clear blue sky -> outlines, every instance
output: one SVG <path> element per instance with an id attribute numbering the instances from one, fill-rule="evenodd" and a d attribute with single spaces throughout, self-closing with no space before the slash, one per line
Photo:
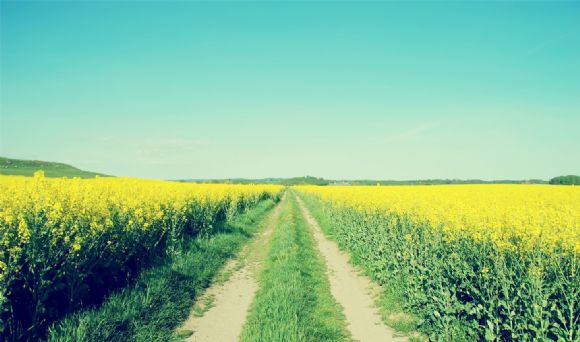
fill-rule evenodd
<path id="1" fill-rule="evenodd" d="M 455 2 L 275 2 L 1 2 L 1 75 L 0 156 L 68 162 L 80 168 L 118 175 L 166 178 L 281 177 L 311 175 L 337 179 L 372 178 L 390 179 L 453 178 L 513 179 L 542 178 L 580 172 L 580 2 L 459 3 Z"/>

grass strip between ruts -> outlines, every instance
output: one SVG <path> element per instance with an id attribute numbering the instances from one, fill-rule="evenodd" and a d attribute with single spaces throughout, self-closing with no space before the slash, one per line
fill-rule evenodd
<path id="1" fill-rule="evenodd" d="M 326 275 L 324 262 L 316 249 L 312 235 L 300 211 L 294 194 L 290 194 L 283 209 L 271 243 L 265 266 L 260 277 L 260 288 L 252 304 L 249 316 L 241 336 L 241 341 L 338 341 L 351 340 L 346 329 L 341 307 L 337 304 L 332 296 Z"/>

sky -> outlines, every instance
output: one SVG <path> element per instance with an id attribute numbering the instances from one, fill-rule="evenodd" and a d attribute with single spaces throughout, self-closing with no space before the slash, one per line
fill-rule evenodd
<path id="1" fill-rule="evenodd" d="M 147 1 L 33 2 L 1 1 L 0 36 L 0 157 L 66 162 L 83 169 L 117 175 L 165 179 L 316 176 L 332 179 L 423 179 L 428 178 L 545 179 L 564 174 L 580 174 L 580 2 L 259 2 L 161 2 Z"/>

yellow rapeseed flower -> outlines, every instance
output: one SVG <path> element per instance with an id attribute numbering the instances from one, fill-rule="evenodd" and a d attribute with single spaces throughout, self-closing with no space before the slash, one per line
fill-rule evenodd
<path id="1" fill-rule="evenodd" d="M 432 227 L 439 228 L 446 234 L 446 240 L 450 241 L 462 236 L 468 236 L 475 240 L 491 240 L 501 248 L 514 249 L 529 249 L 539 246 L 547 250 L 561 247 L 580 254 L 580 187 L 540 185 L 523 185 L 486 184 L 482 185 L 399 186 L 366 186 L 332 187 L 302 186 L 296 188 L 302 191 L 314 194 L 337 207 L 348 207 L 367 213 L 388 213 L 404 217 L 419 225 L 426 224 Z"/>

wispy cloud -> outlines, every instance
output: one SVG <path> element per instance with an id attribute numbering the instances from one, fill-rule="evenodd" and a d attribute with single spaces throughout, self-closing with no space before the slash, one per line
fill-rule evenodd
<path id="1" fill-rule="evenodd" d="M 115 151 L 114 155 L 118 158 L 129 160 L 135 163 L 146 165 L 186 165 L 200 153 L 214 145 L 214 142 L 208 139 L 179 137 L 149 136 L 142 135 L 136 136 L 116 136 L 104 134 L 92 137 L 93 141 L 110 151 Z"/>
<path id="2" fill-rule="evenodd" d="M 423 136 L 428 132 L 434 130 L 438 126 L 438 122 L 426 122 L 402 131 L 397 134 L 393 136 L 394 139 L 403 141 L 408 140 L 414 140 Z"/>
<path id="3" fill-rule="evenodd" d="M 410 127 L 407 127 L 400 130 L 387 135 L 385 139 L 389 142 L 398 143 L 405 143 L 417 140 L 423 137 L 430 132 L 437 129 L 440 125 L 440 121 L 434 120 L 429 120 Z"/>
<path id="4" fill-rule="evenodd" d="M 131 145 L 139 159 L 146 165 L 180 165 L 184 166 L 191 162 L 197 154 L 211 145 L 211 141 L 200 139 L 163 138 L 149 139 L 143 141 L 134 141 Z"/>
<path id="5" fill-rule="evenodd" d="M 545 50 L 552 48 L 559 43 L 564 40 L 570 37 L 577 36 L 579 35 L 580 30 L 570 31 L 565 33 L 561 35 L 555 36 L 549 39 L 544 40 L 540 42 L 533 46 L 529 49 L 523 54 L 524 57 L 528 57 L 536 54 Z"/>
<path id="6" fill-rule="evenodd" d="M 129 144 L 134 147 L 142 150 L 161 151 L 171 150 L 172 151 L 187 151 L 196 150 L 201 147 L 205 147 L 211 145 L 211 141 L 202 139 L 194 139 L 172 138 L 149 138 L 145 139 L 138 139 L 130 141 Z"/>

